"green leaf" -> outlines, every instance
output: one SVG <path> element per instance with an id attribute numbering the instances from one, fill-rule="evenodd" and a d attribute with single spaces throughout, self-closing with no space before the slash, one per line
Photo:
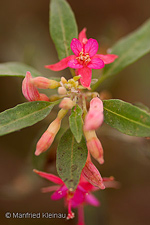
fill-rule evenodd
<path id="1" fill-rule="evenodd" d="M 78 33 L 77 28 L 77 26 L 74 14 L 69 5 L 65 0 L 51 0 L 50 7 L 50 32 L 52 39 L 54 42 L 56 49 L 58 53 L 58 56 L 60 60 L 72 54 L 70 47 L 71 40 L 74 38 L 77 38 Z"/>
<path id="2" fill-rule="evenodd" d="M 69 122 L 70 128 L 77 142 L 80 143 L 80 140 L 81 142 L 83 132 L 82 131 L 82 109 L 77 105 L 73 107 L 71 111 L 71 114 L 69 118 Z"/>
<path id="3" fill-rule="evenodd" d="M 121 132 L 128 135 L 142 137 L 150 137 L 150 114 L 149 114 L 141 109 L 129 103 L 120 100 L 114 99 L 110 99 L 112 100 L 105 100 L 103 101 L 104 107 L 104 114 L 105 122 L 114 128 L 115 128 Z"/>
<path id="4" fill-rule="evenodd" d="M 118 57 L 113 63 L 106 65 L 105 65 L 103 74 L 96 84 L 92 87 L 92 90 L 95 90 L 105 79 L 118 73 L 126 67 L 128 66 L 149 52 L 150 52 L 150 19 L 144 23 L 141 27 L 127 36 L 123 38 L 114 45 L 111 49 L 111 54 L 115 54 L 119 56 Z"/>
<path id="5" fill-rule="evenodd" d="M 86 146 L 86 142 L 84 138 L 82 138 L 82 140 L 79 145 L 79 143 L 77 143 L 70 129 L 68 129 L 64 134 L 61 139 L 58 146 L 57 153 L 56 166 L 57 164 L 57 171 L 59 175 L 66 185 L 70 191 L 74 191 L 78 185 L 81 173 L 82 170 L 86 162 L 87 156 L 88 151 Z"/>
<path id="6" fill-rule="evenodd" d="M 55 105 L 59 103 L 59 101 L 54 102 L 50 102 L 34 101 L 36 102 L 31 102 L 25 103 L 18 105 L 15 107 L 7 110 L 1 113 L 0 114 L 0 135 L 2 135 L 7 134 L 32 125 L 45 118 L 50 112 L 54 106 Z"/>
<path id="7" fill-rule="evenodd" d="M 29 66 L 19 62 L 9 62 L 5 63 L 1 63 L 0 66 L 0 76 L 10 76 L 25 77 L 27 71 L 31 72 L 32 77 L 40 76 L 41 74 L 33 68 Z"/>

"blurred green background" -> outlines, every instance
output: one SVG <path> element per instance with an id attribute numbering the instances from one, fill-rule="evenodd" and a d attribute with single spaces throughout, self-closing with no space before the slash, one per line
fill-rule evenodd
<path id="1" fill-rule="evenodd" d="M 85 206 L 85 217 L 86 225 L 149 225 L 150 217 L 150 140 L 142 138 L 131 137 L 124 135 L 104 124 L 98 131 L 98 135 L 101 139 L 104 150 L 105 164 L 100 166 L 93 160 L 103 176 L 108 176 L 112 175 L 120 182 L 121 186 L 119 190 L 107 189 L 96 193 L 97 198 L 101 201 L 101 207 L 97 208 L 90 206 Z M 52 146 L 49 151 L 38 158 L 33 157 L 36 143 L 42 133 L 48 125 L 55 117 L 56 106 L 54 111 L 44 120 L 33 126 L 5 136 L 0 138 L 0 149 L 1 153 L 0 162 L 1 167 L 0 174 L 1 178 L 0 183 L 0 220 L 2 225 L 23 225 L 27 223 L 39 225 L 42 224 L 71 224 L 73 225 L 77 223 L 77 216 L 74 220 L 68 221 L 61 219 L 5 219 L 5 212 L 56 212 L 67 213 L 67 209 L 63 207 L 63 201 L 54 202 L 50 200 L 50 194 L 41 194 L 40 187 L 47 186 L 51 183 L 40 178 L 33 174 L 32 168 L 42 168 L 41 162 L 45 157 L 44 170 L 52 173 L 56 173 L 55 165 L 56 141 Z M 49 0 L 21 0 L 0 0 L 0 62 L 13 61 L 18 61 L 23 62 L 34 67 L 47 76 L 66 76 L 71 77 L 67 69 L 58 73 L 44 69 L 44 65 L 54 63 L 58 61 L 57 54 L 49 34 Z M 109 48 L 118 40 L 140 26 L 150 15 L 150 1 L 146 0 L 133 1 L 125 0 L 84 0 L 68 1 L 75 13 L 80 32 L 85 26 L 87 29 L 87 36 L 98 40 L 100 47 L 100 52 L 105 54 L 108 47 Z M 150 108 L 150 54 L 148 54 L 113 78 L 106 81 L 99 89 L 100 93 L 106 89 L 113 98 L 118 98 L 131 103 L 141 102 Z M 25 101 L 21 91 L 21 78 L 2 77 L 0 80 L 0 112 Z M 67 118 L 63 123 L 66 130 Z M 57 136 L 57 140 L 62 133 L 63 129 Z"/>

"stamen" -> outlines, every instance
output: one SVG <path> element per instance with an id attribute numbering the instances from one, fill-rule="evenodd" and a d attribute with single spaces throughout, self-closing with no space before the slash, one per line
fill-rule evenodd
<path id="1" fill-rule="evenodd" d="M 83 48 L 81 52 L 80 52 L 78 57 L 76 57 L 76 58 L 80 64 L 85 65 L 86 65 L 91 61 L 90 57 L 88 53 L 84 53 L 83 50 Z"/>

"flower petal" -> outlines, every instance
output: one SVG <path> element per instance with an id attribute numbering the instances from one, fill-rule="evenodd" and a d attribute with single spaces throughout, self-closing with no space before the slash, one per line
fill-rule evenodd
<path id="1" fill-rule="evenodd" d="M 78 185 L 78 186 L 76 190 L 72 199 L 71 200 L 71 204 L 73 208 L 74 208 L 83 203 L 85 199 L 86 192 L 82 187 Z"/>
<path id="2" fill-rule="evenodd" d="M 97 198 L 93 195 L 91 194 L 89 194 L 85 196 L 85 202 L 88 204 L 95 206 L 99 206 L 100 204 L 100 203 Z"/>
<path id="3" fill-rule="evenodd" d="M 92 70 L 91 69 L 87 67 L 82 67 L 84 68 L 78 69 L 78 75 L 81 75 L 80 81 L 82 85 L 83 86 L 87 88 L 90 88 L 92 74 Z"/>
<path id="4" fill-rule="evenodd" d="M 82 45 L 86 44 L 88 40 L 86 36 L 86 28 L 83 28 L 83 29 L 79 34 L 78 38 Z"/>
<path id="5" fill-rule="evenodd" d="M 68 188 L 64 185 L 55 192 L 51 195 L 51 199 L 54 200 L 58 200 L 64 197 L 67 193 Z"/>
<path id="6" fill-rule="evenodd" d="M 75 69 L 82 68 L 84 66 L 82 65 L 77 61 L 79 60 L 74 59 L 72 61 L 71 59 L 68 63 L 68 66 Z"/>
<path id="7" fill-rule="evenodd" d="M 98 49 L 98 44 L 97 40 L 90 38 L 85 46 L 85 53 L 88 53 L 90 57 L 92 57 L 97 53 Z"/>
<path id="8" fill-rule="evenodd" d="M 92 58 L 88 65 L 87 66 L 92 69 L 102 69 L 105 65 L 103 61 L 104 60 L 102 60 L 98 58 Z"/>
<path id="9" fill-rule="evenodd" d="M 78 39 L 74 38 L 73 38 L 71 42 L 71 45 L 70 46 L 73 52 L 76 56 L 79 56 L 79 54 L 82 50 L 82 45 Z"/>
<path id="10" fill-rule="evenodd" d="M 104 60 L 102 60 L 98 58 L 92 58 L 90 62 L 87 66 L 92 69 L 102 69 L 105 65 L 103 61 Z"/>
<path id="11" fill-rule="evenodd" d="M 107 64 L 114 62 L 115 59 L 119 57 L 118 56 L 113 54 L 101 55 L 103 54 L 96 54 L 95 57 L 103 60 L 104 63 Z"/>
<path id="12" fill-rule="evenodd" d="M 52 174 L 39 171 L 35 169 L 33 171 L 42 177 L 47 179 L 57 184 L 63 184 L 63 181 L 58 177 Z"/>
<path id="13" fill-rule="evenodd" d="M 67 57 L 58 62 L 58 63 L 50 65 L 47 65 L 44 67 L 54 71 L 59 71 L 64 69 L 68 67 L 68 62 L 76 57 L 73 55 L 71 55 Z"/>

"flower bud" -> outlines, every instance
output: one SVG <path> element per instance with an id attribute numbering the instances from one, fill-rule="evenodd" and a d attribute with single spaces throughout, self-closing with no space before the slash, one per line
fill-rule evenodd
<path id="1" fill-rule="evenodd" d="M 90 110 L 95 110 L 93 109 L 98 110 L 100 110 L 98 111 L 103 112 L 103 102 L 97 97 L 93 98 L 90 102 Z"/>
<path id="2" fill-rule="evenodd" d="M 86 116 L 85 119 L 84 130 L 88 131 L 90 130 L 94 130 L 98 128 L 102 124 L 104 119 L 103 110 L 103 102 L 97 97 L 96 97 L 92 99 L 90 103 L 90 107 L 89 111 Z"/>
<path id="3" fill-rule="evenodd" d="M 63 77 L 61 77 L 61 80 L 62 84 L 67 84 L 68 83 L 66 79 Z"/>
<path id="4" fill-rule="evenodd" d="M 43 77 L 35 77 L 37 78 L 33 78 L 32 81 L 36 88 L 43 89 L 54 89 L 60 86 L 60 83 L 54 80 L 51 80 L 47 78 Z"/>
<path id="5" fill-rule="evenodd" d="M 28 101 L 38 101 L 40 99 L 40 95 L 37 89 L 33 84 L 32 81 L 32 77 L 30 72 L 27 72 L 25 77 L 22 83 L 22 90 L 23 94 Z"/>
<path id="6" fill-rule="evenodd" d="M 88 150 L 95 159 L 101 164 L 105 163 L 104 162 L 103 155 L 103 149 L 100 141 L 97 137 L 95 131 L 84 131 L 85 137 L 87 141 L 87 146 Z"/>
<path id="7" fill-rule="evenodd" d="M 83 176 L 87 179 L 87 181 L 91 183 L 92 185 L 100 188 L 101 189 L 105 189 L 105 187 L 103 183 L 103 180 L 98 170 L 91 161 L 90 159 L 87 159 L 86 163 L 82 171 Z"/>
<path id="8" fill-rule="evenodd" d="M 33 82 L 33 79 L 30 72 L 28 72 L 27 71 L 26 76 L 23 81 L 22 84 L 22 90 L 23 94 L 28 101 L 49 101 L 49 98 L 44 94 L 40 94 L 37 89 Z"/>
<path id="9" fill-rule="evenodd" d="M 64 98 L 59 105 L 59 107 L 67 110 L 72 109 L 72 108 L 75 104 L 75 102 L 74 102 L 69 98 Z"/>
<path id="10" fill-rule="evenodd" d="M 85 121 L 84 128 L 86 131 L 95 130 L 99 127 L 100 127 L 103 122 L 104 118 L 103 112 L 99 112 L 99 110 L 90 110 L 87 114 L 85 118 Z"/>
<path id="11" fill-rule="evenodd" d="M 58 94 L 61 95 L 66 95 L 67 91 L 65 87 L 59 87 L 58 90 Z"/>
<path id="12" fill-rule="evenodd" d="M 51 145 L 56 135 L 60 128 L 61 122 L 61 120 L 57 117 L 49 126 L 47 130 L 44 133 L 40 139 L 37 144 L 36 149 L 35 155 L 37 155 L 37 156 L 41 154 L 41 153 L 46 151 Z"/>

